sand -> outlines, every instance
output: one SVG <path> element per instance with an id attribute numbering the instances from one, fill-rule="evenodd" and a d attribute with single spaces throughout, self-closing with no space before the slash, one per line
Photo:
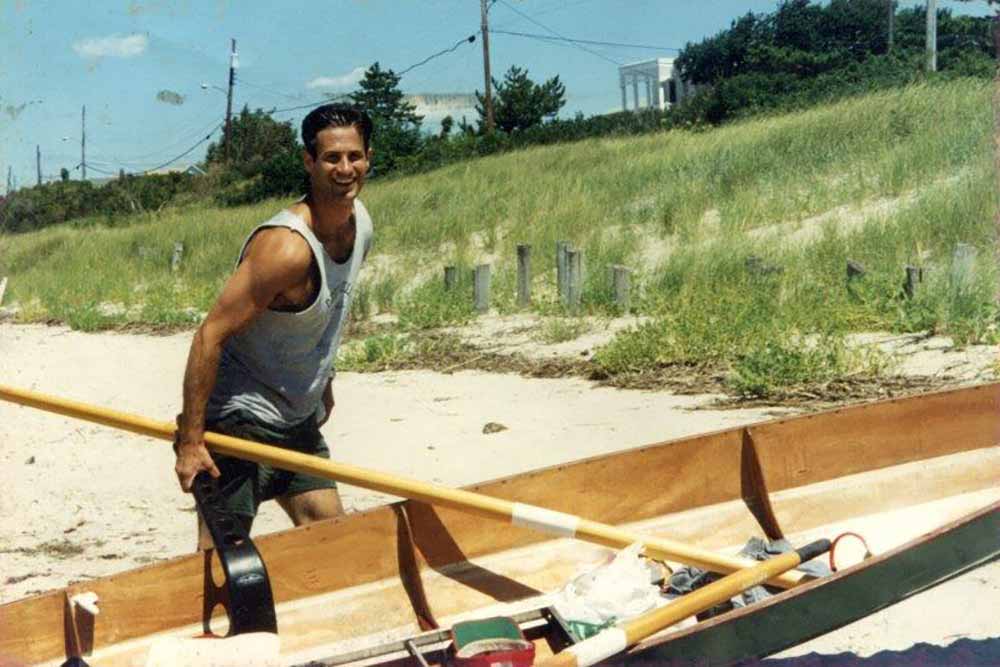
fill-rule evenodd
<path id="1" fill-rule="evenodd" d="M 529 469 L 686 435 L 739 425 L 794 412 L 780 407 L 728 410 L 702 409 L 717 397 L 603 389 L 581 379 L 533 379 L 472 371 L 443 374 L 426 370 L 372 374 L 341 373 L 335 382 L 336 409 L 323 432 L 337 460 L 449 485 L 463 485 Z M 167 443 L 0 402 L 0 462 L 3 472 L 0 517 L 0 603 L 192 551 L 196 540 L 192 497 L 180 491 L 173 473 L 173 455 Z M 181 380 L 191 333 L 163 336 L 78 333 L 59 327 L 0 323 L 0 382 L 167 421 L 179 411 Z M 1000 643 L 1000 563 L 995 563 L 785 654 L 791 656 L 817 651 L 827 655 L 849 652 L 856 659 L 884 649 L 909 650 L 919 641 L 945 647 L 964 637 L 992 650 Z M 383 503 L 390 498 L 353 487 L 341 487 L 345 507 L 351 512 Z M 291 524 L 275 504 L 265 504 L 254 528 L 255 535 L 287 528 Z M 507 430 L 484 434 L 488 422 L 502 424 Z"/>

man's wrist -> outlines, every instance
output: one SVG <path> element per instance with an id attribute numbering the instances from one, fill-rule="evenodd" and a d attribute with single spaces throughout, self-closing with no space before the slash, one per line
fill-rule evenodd
<path id="1" fill-rule="evenodd" d="M 202 448 L 204 447 L 203 437 L 203 433 L 196 437 L 192 437 L 188 435 L 176 438 L 174 444 L 174 449 L 175 453 L 180 453 L 181 451 L 185 451 Z"/>

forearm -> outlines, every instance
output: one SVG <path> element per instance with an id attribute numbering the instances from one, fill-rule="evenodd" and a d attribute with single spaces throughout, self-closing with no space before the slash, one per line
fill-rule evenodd
<path id="1" fill-rule="evenodd" d="M 183 387 L 183 410 L 180 428 L 180 444 L 201 443 L 204 432 L 206 406 L 216 381 L 222 346 L 221 342 L 206 334 L 205 327 L 201 326 L 193 337 L 185 372 Z"/>

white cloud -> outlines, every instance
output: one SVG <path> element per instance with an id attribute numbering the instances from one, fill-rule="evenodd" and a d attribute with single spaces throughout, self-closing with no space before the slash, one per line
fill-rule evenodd
<path id="1" fill-rule="evenodd" d="M 306 83 L 306 87 L 311 89 L 320 88 L 342 88 L 351 86 L 357 83 L 363 78 L 366 68 L 362 67 L 357 67 L 347 74 L 341 76 L 327 77 L 318 77 Z"/>
<path id="2" fill-rule="evenodd" d="M 140 55 L 145 52 L 148 46 L 148 39 L 146 35 L 139 34 L 124 36 L 114 35 L 106 37 L 90 38 L 77 41 L 72 46 L 73 50 L 82 57 L 87 58 L 114 57 L 128 58 Z"/>

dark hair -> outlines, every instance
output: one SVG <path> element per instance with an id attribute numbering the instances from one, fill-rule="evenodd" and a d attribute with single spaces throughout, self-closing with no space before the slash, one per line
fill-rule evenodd
<path id="1" fill-rule="evenodd" d="M 372 121 L 366 112 L 356 107 L 340 104 L 327 104 L 313 110 L 302 120 L 302 139 L 306 149 L 312 157 L 316 158 L 316 137 L 319 132 L 328 127 L 345 127 L 352 126 L 357 129 L 363 140 L 364 148 L 368 150 L 373 128 Z"/>

